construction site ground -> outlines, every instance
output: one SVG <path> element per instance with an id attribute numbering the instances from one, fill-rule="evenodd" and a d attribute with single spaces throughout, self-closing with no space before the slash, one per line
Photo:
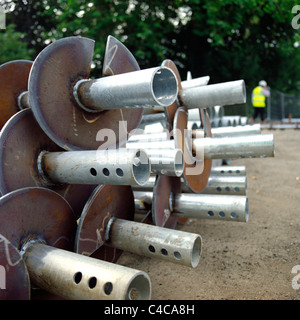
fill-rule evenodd
<path id="1" fill-rule="evenodd" d="M 143 257 L 128 253 L 124 253 L 118 261 L 119 264 L 147 272 L 150 277 L 152 285 L 152 300 L 300 300 L 300 280 L 296 282 L 300 275 L 300 130 L 289 129 L 287 130 L 263 130 L 263 134 L 274 133 L 275 145 L 275 158 L 268 158 L 242 159 L 231 161 L 230 165 L 245 165 L 247 172 L 247 189 L 249 201 L 249 219 L 248 223 L 214 220 L 202 220 L 190 219 L 183 225 L 176 226 L 180 230 L 200 234 L 203 242 L 200 262 L 196 269 L 159 260 Z"/>

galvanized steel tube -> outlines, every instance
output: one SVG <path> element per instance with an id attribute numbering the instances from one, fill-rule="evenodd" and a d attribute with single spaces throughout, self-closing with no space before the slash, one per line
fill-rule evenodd
<path id="1" fill-rule="evenodd" d="M 200 77 L 188 80 L 182 81 L 181 82 L 182 89 L 185 89 L 197 87 L 207 85 L 210 79 L 210 76 L 203 76 L 205 77 Z"/>
<path id="2" fill-rule="evenodd" d="M 164 132 L 148 133 L 135 134 L 129 137 L 127 143 L 140 142 L 152 142 L 169 140 L 170 138 L 170 133 L 167 131 L 162 131 Z"/>
<path id="3" fill-rule="evenodd" d="M 224 137 L 233 137 L 251 135 L 256 135 L 261 134 L 261 129 L 260 124 L 255 124 L 253 125 L 238 126 L 234 127 L 233 126 L 219 127 L 213 128 L 212 127 L 211 132 L 213 138 Z M 192 132 L 194 138 L 203 138 L 203 130 L 197 130 L 197 129 Z"/>
<path id="4" fill-rule="evenodd" d="M 229 166 L 226 165 L 222 166 L 212 166 L 211 171 L 211 176 L 246 176 L 246 167 L 244 166 Z"/>
<path id="5" fill-rule="evenodd" d="M 215 138 L 193 139 L 193 148 L 194 152 L 200 151 L 204 151 L 204 159 L 229 159 L 244 158 L 267 157 L 274 157 L 274 139 L 273 134 L 259 134 L 261 135 L 256 135 L 236 137 Z"/>
<path id="6" fill-rule="evenodd" d="M 41 244 L 36 243 L 29 245 L 24 254 L 23 258 L 26 264 L 32 283 L 38 287 L 61 297 L 72 300 L 146 300 L 151 299 L 151 283 L 148 275 L 144 272 L 122 266 L 93 258 Z"/>
<path id="7" fill-rule="evenodd" d="M 125 108 L 130 108 L 135 107 L 139 108 L 144 107 L 152 107 L 156 105 L 166 107 L 170 105 L 176 100 L 178 93 L 177 79 L 173 71 L 166 67 L 156 67 L 132 72 L 115 75 L 94 80 L 83 80 L 78 82 L 74 88 L 74 95 L 80 106 L 88 110 L 98 111 Z"/>
<path id="8" fill-rule="evenodd" d="M 182 90 L 179 93 L 181 101 L 184 106 L 189 109 L 194 108 L 207 108 L 216 106 L 221 105 L 230 105 L 244 103 L 246 102 L 246 92 L 244 80 L 233 81 L 224 83 L 214 84 L 192 88 Z"/>
<path id="9" fill-rule="evenodd" d="M 212 173 L 208 180 L 207 184 L 205 188 L 201 193 L 204 194 L 209 194 L 240 195 L 246 195 L 247 193 L 247 180 L 246 176 L 217 176 Z"/>
<path id="10" fill-rule="evenodd" d="M 151 172 L 154 174 L 173 176 L 182 176 L 184 169 L 184 160 L 183 151 L 179 149 L 175 148 L 175 144 L 174 140 L 169 140 L 168 139 L 155 141 L 153 140 L 132 141 L 128 141 L 126 145 L 127 149 L 135 148 L 133 149 L 139 148 L 143 149 L 147 152 L 151 166 Z M 148 135 L 149 137 L 152 135 Z"/>
<path id="11" fill-rule="evenodd" d="M 99 150 L 52 152 L 41 153 L 38 161 L 40 174 L 43 178 L 53 183 L 82 184 L 99 184 L 122 185 L 142 185 L 146 183 L 150 175 L 151 167 L 147 153 L 144 150 L 120 148 L 122 149 L 103 150 Z"/>
<path id="12" fill-rule="evenodd" d="M 151 209 L 152 206 L 153 192 L 149 191 L 150 192 L 144 191 L 133 191 L 134 196 L 135 208 L 135 213 L 143 213 L 143 214 Z"/>
<path id="13" fill-rule="evenodd" d="M 145 149 L 148 155 L 151 166 L 151 172 L 154 174 L 180 177 L 183 173 L 184 169 L 184 159 L 183 152 L 179 149 L 155 149 L 151 148 L 149 149 Z"/>
<path id="14" fill-rule="evenodd" d="M 156 178 L 156 176 L 152 175 L 151 175 L 146 183 L 142 185 L 138 185 L 132 186 L 132 189 L 135 191 L 148 191 L 152 192 L 155 184 Z"/>
<path id="15" fill-rule="evenodd" d="M 132 148 L 139 149 L 149 150 L 152 149 L 162 149 L 160 150 L 167 149 L 174 149 L 175 147 L 175 141 L 173 140 L 166 140 L 154 141 L 151 140 L 147 141 L 127 141 L 126 147 L 130 149 L 134 149 Z"/>
<path id="16" fill-rule="evenodd" d="M 209 195 L 184 193 L 174 195 L 173 211 L 173 215 L 184 218 L 207 219 L 212 219 L 232 221 L 241 222 L 247 222 L 249 213 L 248 202 L 248 198 L 245 196 L 236 196 L 214 195 Z"/>
<path id="17" fill-rule="evenodd" d="M 30 108 L 29 95 L 28 91 L 25 91 L 21 93 L 18 97 L 18 105 L 21 111 L 22 110 L 28 108 Z"/>
<path id="18" fill-rule="evenodd" d="M 115 248 L 131 252 L 136 254 L 154 258 L 154 257 L 195 268 L 198 264 L 200 259 L 202 244 L 201 235 L 190 233 L 151 225 L 119 219 L 115 219 L 112 223 L 110 228 L 108 244 Z"/>

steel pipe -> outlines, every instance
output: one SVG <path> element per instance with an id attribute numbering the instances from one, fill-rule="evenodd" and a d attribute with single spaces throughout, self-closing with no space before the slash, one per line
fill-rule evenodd
<path id="1" fill-rule="evenodd" d="M 170 129 L 167 118 L 166 114 L 163 112 L 159 112 L 155 113 L 143 114 L 141 121 L 139 125 L 138 130 L 143 130 L 144 133 L 151 132 L 149 133 L 153 133 L 155 132 L 160 133 L 164 131 L 169 131 Z"/>
<path id="2" fill-rule="evenodd" d="M 230 221 L 243 222 L 247 222 L 249 213 L 248 200 L 247 196 L 236 196 L 214 195 L 192 194 L 187 194 L 183 193 L 181 194 L 176 194 L 173 199 L 173 215 L 183 218 L 210 219 L 225 220 Z"/>
<path id="3" fill-rule="evenodd" d="M 152 142 L 170 140 L 170 133 L 167 131 L 158 132 L 152 133 L 144 133 L 144 131 L 142 129 L 143 133 L 139 133 L 131 135 L 128 139 L 127 144 L 129 143 L 138 142 Z"/>
<path id="4" fill-rule="evenodd" d="M 85 109 L 90 110 L 98 111 L 125 108 L 131 108 L 152 107 L 156 105 L 166 107 L 173 103 L 177 97 L 178 92 L 176 76 L 172 70 L 166 67 L 158 67 L 135 71 L 94 80 L 82 80 L 76 83 L 74 87 L 74 95 L 79 105 Z"/>
<path id="5" fill-rule="evenodd" d="M 30 108 L 29 94 L 28 91 L 25 91 L 21 93 L 18 97 L 18 105 L 20 109 L 21 110 L 26 108 Z"/>
<path id="6" fill-rule="evenodd" d="M 248 199 L 246 195 L 242 195 L 235 194 L 237 195 L 211 194 L 175 193 L 177 194 L 170 194 L 169 204 L 170 202 L 170 215 L 181 218 L 202 219 L 214 219 L 241 222 L 247 222 L 248 220 L 249 212 Z M 148 211 L 153 198 L 153 192 L 134 191 L 134 194 L 136 206 L 139 210 L 139 213 L 143 212 L 143 207 L 140 205 L 146 201 L 144 212 Z"/>
<path id="7" fill-rule="evenodd" d="M 153 192 L 150 192 L 153 190 L 153 186 L 152 188 L 149 192 L 141 191 L 133 191 L 134 197 L 135 209 L 135 213 L 144 213 L 150 210 L 151 210 L 153 196 Z"/>
<path id="8" fill-rule="evenodd" d="M 148 155 L 142 150 L 120 148 L 122 149 L 103 150 L 91 151 L 93 150 L 81 151 L 45 152 L 41 153 L 38 160 L 39 171 L 42 177 L 47 181 L 54 183 L 81 184 L 106 184 L 129 185 L 141 185 L 147 182 L 150 175 L 151 167 Z"/>
<path id="9" fill-rule="evenodd" d="M 116 248 L 149 257 L 156 257 L 165 260 L 189 266 L 194 268 L 199 264 L 202 243 L 200 235 L 156 226 L 119 219 L 114 219 L 110 228 L 110 230 L 108 230 L 109 236 L 108 244 Z"/>
<path id="10" fill-rule="evenodd" d="M 161 175 L 175 176 L 179 177 L 183 174 L 184 168 L 184 159 L 183 152 L 179 149 L 155 149 L 145 149 L 149 157 L 149 161 L 151 166 L 151 173 Z"/>
<path id="11" fill-rule="evenodd" d="M 184 169 L 184 159 L 183 150 L 175 148 L 175 144 L 174 140 L 167 139 L 167 136 L 163 135 L 159 135 L 164 139 L 162 140 L 156 140 L 151 138 L 152 134 L 145 134 L 150 140 L 143 139 L 139 140 L 128 141 L 126 145 L 128 149 L 134 148 L 135 150 L 139 145 L 139 148 L 143 149 L 147 152 L 151 166 L 151 172 L 154 174 L 160 174 L 172 176 L 182 176 Z"/>
<path id="12" fill-rule="evenodd" d="M 211 176 L 246 176 L 246 167 L 244 166 L 229 166 L 223 165 L 225 166 L 212 166 L 211 171 Z"/>
<path id="13" fill-rule="evenodd" d="M 232 126 L 220 127 L 212 128 L 211 130 L 212 136 L 213 138 L 226 137 L 235 137 L 239 136 L 256 135 L 261 134 L 261 128 L 260 124 L 256 124 L 252 125 L 238 126 L 234 127 Z M 193 138 L 203 138 L 203 130 L 196 130 L 198 129 L 192 131 Z"/>
<path id="14" fill-rule="evenodd" d="M 151 175 L 148 180 L 145 184 L 141 186 L 140 184 L 140 186 L 136 185 L 137 186 L 132 186 L 132 189 L 135 191 L 133 192 L 137 191 L 141 191 L 146 192 L 144 191 L 152 192 L 155 184 L 156 176 L 152 175 Z"/>
<path id="15" fill-rule="evenodd" d="M 182 90 L 179 94 L 182 105 L 188 109 L 195 108 L 207 108 L 216 106 L 221 105 L 230 105 L 244 103 L 246 102 L 246 92 L 244 80 L 237 80 L 218 84 L 214 84 L 192 88 Z"/>
<path id="16" fill-rule="evenodd" d="M 203 86 L 207 85 L 210 79 L 210 76 L 203 76 L 205 77 L 200 77 L 183 81 L 181 81 L 182 90 L 183 89 L 193 88 L 196 87 Z"/>
<path id="17" fill-rule="evenodd" d="M 42 289 L 66 299 L 79 300 L 147 300 L 151 298 L 151 284 L 149 276 L 144 272 L 89 257 L 72 252 L 52 247 L 44 244 L 36 243 L 30 243 L 26 249 L 23 255 L 32 283 Z"/>
<path id="18" fill-rule="evenodd" d="M 193 139 L 192 146 L 193 144 L 193 151 L 197 154 L 204 155 L 204 159 L 227 159 L 244 158 L 267 157 L 274 157 L 274 139 L 273 134 L 262 134 L 260 135 L 256 135 L 236 137 L 215 138 Z"/>
<path id="19" fill-rule="evenodd" d="M 202 194 L 209 194 L 240 195 L 247 195 L 247 180 L 246 176 L 217 176 L 212 174 L 209 178 L 207 184 L 205 188 L 202 192 Z"/>

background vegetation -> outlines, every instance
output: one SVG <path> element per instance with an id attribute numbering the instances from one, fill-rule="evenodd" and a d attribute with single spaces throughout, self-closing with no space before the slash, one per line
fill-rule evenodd
<path id="1" fill-rule="evenodd" d="M 290 25 L 296 14 L 291 11 L 296 2 L 289 0 L 176 0 L 153 0 L 149 1 L 129 0 L 65 0 L 46 0 L 36 1 L 26 0 L 12 1 L 4 0 L 0 3 L 7 12 L 6 17 L 7 28 L 0 31 L 0 64 L 15 59 L 33 59 L 47 45 L 56 39 L 73 35 L 81 35 L 95 40 L 94 67 L 93 74 L 100 76 L 107 35 L 113 35 L 123 42 L 134 55 L 142 68 L 157 66 L 166 58 L 173 60 L 179 69 L 182 79 L 186 79 L 187 71 L 191 71 L 193 78 L 209 75 L 212 83 L 244 79 L 248 87 L 256 86 L 258 80 L 265 79 L 271 87 L 287 93 L 296 93 L 300 87 L 300 61 L 299 32 Z"/>

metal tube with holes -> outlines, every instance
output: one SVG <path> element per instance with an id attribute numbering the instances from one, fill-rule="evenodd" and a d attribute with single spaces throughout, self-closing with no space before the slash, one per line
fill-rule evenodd
<path id="1" fill-rule="evenodd" d="M 249 213 L 248 200 L 247 196 L 233 196 L 217 195 L 213 195 L 193 194 L 183 193 L 181 194 L 175 194 L 173 202 L 173 215 L 184 218 L 207 219 L 212 219 L 232 221 L 241 222 L 247 222 Z"/>
<path id="2" fill-rule="evenodd" d="M 213 194 L 234 195 L 246 195 L 247 193 L 247 180 L 246 176 L 221 176 L 211 175 L 208 180 L 207 184 L 205 188 L 202 192 L 204 194 Z"/>
<path id="3" fill-rule="evenodd" d="M 151 166 L 151 172 L 154 174 L 173 176 L 182 176 L 184 169 L 184 158 L 182 150 L 178 149 L 175 149 L 174 140 L 166 140 L 164 141 L 154 141 L 146 142 L 148 141 L 141 142 L 137 142 L 127 143 L 127 148 L 129 149 L 134 148 L 138 145 L 144 149 L 147 153 Z"/>
<path id="4" fill-rule="evenodd" d="M 180 264 L 190 266 L 194 268 L 198 265 L 200 258 L 202 243 L 200 235 L 151 225 L 119 219 L 114 219 L 111 223 L 110 230 L 108 230 L 109 235 L 108 244 L 116 248 L 137 254 L 149 257 L 154 257 Z"/>
<path id="5" fill-rule="evenodd" d="M 97 110 L 95 111 L 137 107 L 135 108 L 148 107 L 152 107 L 156 105 L 166 107 L 172 104 L 177 97 L 178 91 L 177 84 L 177 80 L 174 73 L 171 69 L 164 67 L 158 67 L 130 72 L 94 80 L 82 80 L 77 83 L 74 88 L 74 95 L 80 106 L 88 110 Z"/>
<path id="6" fill-rule="evenodd" d="M 31 243 L 26 249 L 23 258 L 26 264 L 32 283 L 38 287 L 61 297 L 72 300 L 148 300 L 151 296 L 151 283 L 148 275 L 144 272 L 89 257 L 38 243 Z"/>
<path id="7" fill-rule="evenodd" d="M 211 176 L 246 176 L 246 167 L 244 166 L 231 166 L 226 165 L 222 166 L 213 166 L 211 169 Z"/>
<path id="8" fill-rule="evenodd" d="M 207 108 L 222 105 L 226 106 L 229 105 L 245 103 L 246 101 L 246 93 L 245 84 L 244 80 L 239 80 L 235 81 L 196 87 L 185 89 L 178 93 L 184 106 L 189 109 L 196 108 Z"/>
<path id="9" fill-rule="evenodd" d="M 39 167 L 41 176 L 53 183 L 82 184 L 138 185 L 142 185 L 146 183 L 150 175 L 151 167 L 147 153 L 142 150 L 121 148 L 121 149 L 102 150 L 92 151 L 93 150 L 81 151 L 47 152 L 42 154 L 39 158 Z"/>

